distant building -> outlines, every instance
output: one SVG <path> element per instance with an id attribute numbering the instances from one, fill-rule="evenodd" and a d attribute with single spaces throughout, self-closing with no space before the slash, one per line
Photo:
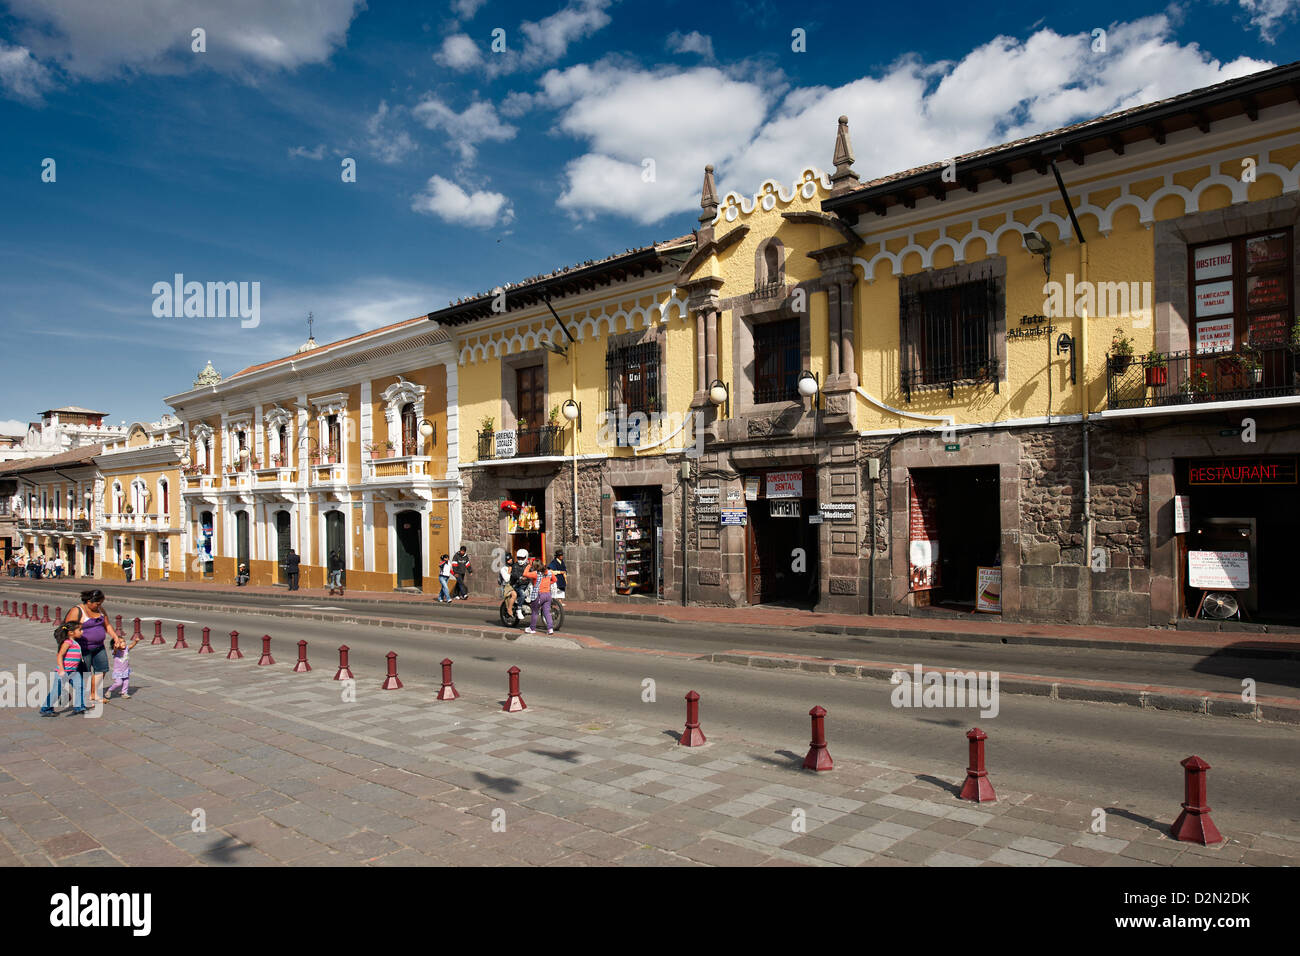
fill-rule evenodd
<path id="1" fill-rule="evenodd" d="M 25 436 L 0 436 L 0 461 L 41 458 L 86 446 L 122 440 L 128 434 L 126 425 L 113 426 L 103 423 L 107 413 L 76 406 L 65 406 L 40 412 L 40 420 L 30 423 Z"/>

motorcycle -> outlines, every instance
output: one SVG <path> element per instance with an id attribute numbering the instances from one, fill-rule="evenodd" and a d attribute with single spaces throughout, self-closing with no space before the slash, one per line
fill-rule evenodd
<path id="1" fill-rule="evenodd" d="M 531 603 L 521 599 L 516 601 L 513 618 L 508 610 L 506 597 L 513 589 L 508 585 L 502 585 L 501 590 L 503 598 L 499 608 L 499 614 L 500 622 L 503 627 L 528 627 L 531 621 Z M 551 603 L 551 612 L 554 630 L 561 630 L 564 620 L 564 610 L 563 603 L 560 599 L 553 597 Z M 539 627 L 545 625 L 540 613 L 538 623 Z"/>

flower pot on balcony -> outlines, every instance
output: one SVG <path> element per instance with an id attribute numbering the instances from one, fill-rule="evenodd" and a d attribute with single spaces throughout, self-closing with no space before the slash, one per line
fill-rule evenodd
<path id="1" fill-rule="evenodd" d="M 1166 366 L 1150 367 L 1145 369 L 1145 384 L 1149 387 L 1161 386 L 1167 384 L 1167 378 L 1168 370 Z"/>
<path id="2" fill-rule="evenodd" d="M 1134 358 L 1130 353 L 1110 356 L 1110 365 L 1111 371 L 1117 374 L 1124 374 L 1132 364 Z"/>

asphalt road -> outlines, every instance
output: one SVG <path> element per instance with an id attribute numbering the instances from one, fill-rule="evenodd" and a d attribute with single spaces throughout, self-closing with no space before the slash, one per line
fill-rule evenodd
<path id="1" fill-rule="evenodd" d="M 910 668 L 914 664 L 1056 677 L 1064 679 L 1079 678 L 1240 693 L 1243 679 L 1254 679 L 1258 695 L 1300 698 L 1300 661 L 1178 653 L 1132 652 L 1022 644 L 1002 644 L 919 638 L 909 639 L 821 634 L 784 628 L 737 625 L 665 623 L 574 615 L 567 620 L 564 633 L 590 636 L 616 645 L 670 650 L 701 654 L 734 650 L 785 652 L 821 657 L 876 661 Z M 497 627 L 496 614 L 479 605 L 457 602 L 449 606 L 405 601 L 363 601 L 335 603 L 317 592 L 271 594 L 238 591 L 202 594 L 196 599 L 205 604 L 219 603 L 233 610 L 240 608 L 342 607 L 350 614 Z M 151 597 L 174 603 L 196 593 L 131 584 L 109 594 L 112 613 L 131 618 L 137 611 L 126 612 L 119 599 L 126 596 L 133 607 Z M 81 587 L 73 580 L 31 582 L 14 588 L 0 578 L 0 596 L 28 600 L 37 589 L 47 595 L 74 595 Z"/>
<path id="2" fill-rule="evenodd" d="M 522 636 L 513 641 L 260 616 L 237 608 L 217 613 L 152 608 L 139 592 L 110 605 L 109 613 L 144 617 L 147 636 L 157 616 L 171 645 L 177 620 L 186 621 L 187 639 L 197 648 L 198 626 L 211 626 L 217 651 L 224 657 L 231 628 L 239 630 L 246 661 L 228 663 L 229 668 L 254 667 L 262 633 L 271 633 L 277 664 L 285 666 L 296 657 L 296 641 L 306 638 L 315 671 L 333 673 L 339 644 L 349 644 L 359 699 L 379 692 L 386 652 L 396 650 L 405 693 L 433 696 L 442 657 L 454 659 L 456 685 L 467 700 L 504 700 L 508 666 L 521 666 L 523 695 L 531 708 L 550 708 L 583 720 L 660 720 L 666 734 L 679 732 L 684 722 L 684 693 L 692 688 L 702 694 L 701 719 L 709 739 L 781 765 L 800 760 L 808 747 L 810 706 L 826 706 L 830 753 L 838 757 L 881 761 L 949 783 L 961 780 L 967 749 L 965 731 L 976 724 L 989 732 L 988 763 L 995 786 L 1083 800 L 1115 812 L 1172 820 L 1182 799 L 1181 759 L 1194 752 L 1212 764 L 1209 795 L 1219 828 L 1281 833 L 1300 840 L 1300 746 L 1300 730 L 1290 726 L 1004 694 L 996 717 L 982 717 L 976 709 L 900 709 L 891 705 L 889 684 L 786 671 L 770 671 L 618 651 L 580 649 L 569 643 Z M 682 626 L 636 624 L 638 642 L 707 641 L 736 645 L 732 634 L 682 634 Z M 133 655 L 139 692 L 148 694 L 148 658 L 154 653 L 195 653 L 150 646 L 145 641 Z M 969 648 L 975 659 L 1012 668 L 996 655 L 1027 650 L 992 645 Z M 583 619 L 619 642 L 630 643 L 630 624 Z M 656 702 L 642 701 L 646 678 L 655 681 Z M 456 608 L 457 615 L 483 620 L 482 609 Z"/>

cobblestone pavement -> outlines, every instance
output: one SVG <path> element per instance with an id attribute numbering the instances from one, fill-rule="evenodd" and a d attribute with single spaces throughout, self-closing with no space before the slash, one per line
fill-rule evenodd
<path id="1" fill-rule="evenodd" d="M 991 771 L 999 801 L 981 806 L 956 800 L 961 764 L 914 772 L 882 764 L 844 761 L 823 775 L 798 769 L 804 755 L 738 739 L 715 739 L 699 750 L 676 746 L 681 724 L 613 721 L 582 712 L 580 703 L 530 699 L 524 673 L 525 712 L 502 713 L 503 695 L 462 686 L 459 701 L 436 702 L 437 682 L 411 677 L 398 692 L 358 683 L 351 703 L 323 660 L 311 673 L 295 674 L 286 660 L 258 668 L 255 652 L 240 662 L 142 643 L 133 653 L 133 697 L 104 704 L 100 718 L 40 717 L 34 707 L 0 707 L 0 865 L 744 865 L 1127 866 L 1142 865 L 1275 865 L 1300 863 L 1300 839 L 1272 833 L 1230 832 L 1217 848 L 1174 842 L 1165 835 L 1181 794 L 1173 792 L 1168 806 L 1111 809 L 1104 834 L 1091 832 L 1094 808 L 1056 796 L 1012 791 Z M 54 655 L 47 627 L 0 619 L 0 669 L 49 669 Z"/>

